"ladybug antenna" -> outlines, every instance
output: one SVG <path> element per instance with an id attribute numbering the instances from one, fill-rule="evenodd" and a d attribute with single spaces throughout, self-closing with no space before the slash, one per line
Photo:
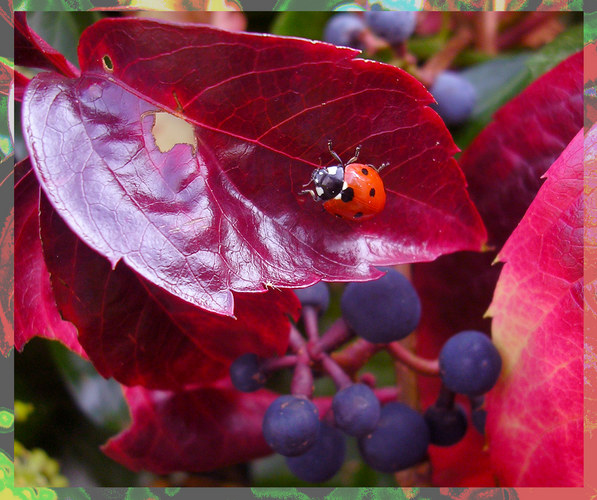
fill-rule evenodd
<path id="1" fill-rule="evenodd" d="M 358 145 L 356 148 L 354 156 L 347 162 L 347 165 L 351 164 L 357 161 L 362 145 Z"/>
<path id="2" fill-rule="evenodd" d="M 345 166 L 341 159 L 332 149 L 332 142 L 331 140 L 332 139 L 328 140 L 328 148 L 330 153 L 337 162 L 343 167 Z"/>

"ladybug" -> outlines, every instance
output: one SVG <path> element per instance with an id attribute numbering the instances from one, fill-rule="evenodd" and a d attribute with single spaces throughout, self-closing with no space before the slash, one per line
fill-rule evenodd
<path id="1" fill-rule="evenodd" d="M 356 163 L 361 147 L 357 147 L 354 156 L 345 165 L 332 148 L 332 142 L 328 141 L 329 152 L 338 164 L 326 167 L 317 168 L 312 172 L 311 180 L 302 187 L 308 186 L 312 181 L 315 190 L 303 190 L 300 194 L 310 194 L 315 201 L 323 201 L 323 206 L 326 211 L 338 217 L 350 220 L 366 220 L 381 212 L 385 206 L 386 196 L 383 182 L 379 174 L 382 169 L 390 164 L 384 163 L 378 169 L 371 165 Z"/>

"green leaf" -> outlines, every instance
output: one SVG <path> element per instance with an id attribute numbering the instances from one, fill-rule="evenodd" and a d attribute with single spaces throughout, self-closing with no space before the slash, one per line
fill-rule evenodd
<path id="1" fill-rule="evenodd" d="M 330 11 L 341 4 L 346 3 L 345 0 L 277 0 L 273 10 L 276 11 Z"/>
<path id="2" fill-rule="evenodd" d="M 9 125 L 8 96 L 4 95 L 0 95 L 0 162 L 2 162 L 14 152 L 12 141 L 10 136 Z"/>
<path id="3" fill-rule="evenodd" d="M 455 142 L 461 149 L 465 149 L 485 126 L 491 121 L 493 115 L 497 110 L 527 87 L 531 83 L 540 76 L 548 71 L 572 54 L 582 49 L 583 26 L 579 25 L 569 29 L 554 40 L 537 51 L 524 53 L 507 57 L 501 57 L 470 68 L 462 72 L 462 76 L 471 81 L 477 90 L 478 98 L 471 117 L 466 124 L 452 131 Z"/>
<path id="4" fill-rule="evenodd" d="M 584 44 L 593 43 L 597 38 L 597 12 L 593 12 L 585 14 L 584 21 Z"/>
<path id="5" fill-rule="evenodd" d="M 90 10 L 96 6 L 89 0 L 14 0 L 13 7 L 14 11 L 27 11 L 31 12 L 38 11 L 78 11 Z"/>
<path id="6" fill-rule="evenodd" d="M 119 432 L 130 419 L 128 409 L 119 384 L 112 379 L 104 379 L 89 362 L 72 352 L 58 342 L 50 342 L 49 347 L 69 391 L 78 408 L 96 425 L 112 433 Z"/>
<path id="7" fill-rule="evenodd" d="M 304 12 L 289 11 L 278 14 L 271 28 L 271 33 L 284 36 L 294 36 L 312 39 L 321 39 L 325 25 L 330 16 L 329 12 Z"/>
<path id="8" fill-rule="evenodd" d="M 60 52 L 72 63 L 78 66 L 77 46 L 79 38 L 84 29 L 104 17 L 98 12 L 49 12 L 40 11 L 27 13 L 27 20 L 30 27 L 54 48 Z"/>

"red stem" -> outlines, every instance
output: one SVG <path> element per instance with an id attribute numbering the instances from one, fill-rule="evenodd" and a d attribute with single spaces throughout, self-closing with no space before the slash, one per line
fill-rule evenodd
<path id="1" fill-rule="evenodd" d="M 278 358 L 271 358 L 264 361 L 261 365 L 260 369 L 264 374 L 268 374 L 276 371 L 291 367 L 296 365 L 298 360 L 298 355 L 288 355 Z"/>
<path id="2" fill-rule="evenodd" d="M 349 340 L 353 335 L 343 319 L 339 317 L 328 329 L 311 347 L 310 352 L 312 357 L 316 358 L 321 352 L 328 352 L 335 349 Z"/>
<path id="3" fill-rule="evenodd" d="M 313 343 L 317 342 L 319 338 L 318 319 L 318 311 L 314 306 L 305 305 L 302 310 L 302 316 L 306 334 L 309 341 Z"/>
<path id="4" fill-rule="evenodd" d="M 321 353 L 321 360 L 322 366 L 325 372 L 330 376 L 336 385 L 338 390 L 340 390 L 353 384 L 352 380 L 342 368 L 328 355 L 324 353 Z"/>
<path id="5" fill-rule="evenodd" d="M 333 354 L 332 357 L 344 370 L 350 377 L 357 372 L 369 359 L 369 358 L 379 350 L 383 348 L 383 344 L 373 344 L 359 337 L 357 340 L 340 351 Z"/>
<path id="6" fill-rule="evenodd" d="M 421 375 L 432 376 L 439 376 L 439 360 L 436 359 L 432 360 L 421 358 L 398 342 L 393 342 L 387 345 L 388 351 L 394 359 L 401 362 Z"/>

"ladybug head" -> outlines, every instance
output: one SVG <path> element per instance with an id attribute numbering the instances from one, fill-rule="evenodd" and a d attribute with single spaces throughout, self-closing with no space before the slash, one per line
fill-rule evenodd
<path id="1" fill-rule="evenodd" d="M 315 169 L 312 174 L 312 178 L 317 196 L 322 200 L 329 200 L 334 198 L 342 191 L 344 180 L 344 170 L 343 166 L 337 165 Z"/>

